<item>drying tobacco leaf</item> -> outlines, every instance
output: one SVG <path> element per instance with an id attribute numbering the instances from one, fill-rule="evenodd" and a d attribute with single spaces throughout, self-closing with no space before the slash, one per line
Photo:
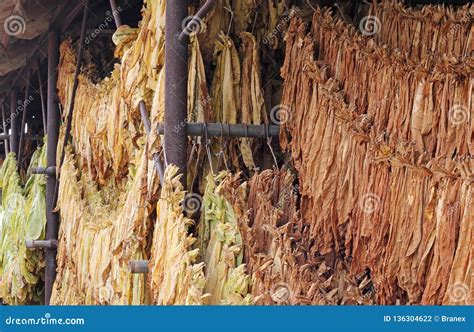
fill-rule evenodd
<path id="1" fill-rule="evenodd" d="M 124 186 L 122 179 L 126 178 L 130 161 L 136 157 L 137 149 L 137 140 L 143 136 L 144 132 L 138 107 L 141 100 L 152 106 L 150 111 L 152 121 L 161 119 L 164 110 L 159 100 L 163 100 L 164 30 L 165 1 L 145 1 L 142 21 L 138 30 L 123 25 L 116 32 L 113 39 L 117 46 L 115 55 L 121 57 L 120 62 L 108 77 L 96 84 L 85 74 L 80 75 L 73 117 L 71 135 L 74 142 L 75 153 L 79 156 L 80 167 L 89 172 L 94 180 L 103 186 L 116 182 L 118 186 Z M 64 110 L 68 110 L 72 92 L 76 58 L 71 42 L 67 40 L 61 44 L 58 80 L 58 94 Z M 62 146 L 58 146 L 58 159 L 62 154 Z M 69 115 L 63 114 L 64 119 Z M 60 136 L 64 135 L 63 129 Z"/>
<path id="2" fill-rule="evenodd" d="M 249 293 L 250 285 L 250 278 L 246 273 L 246 269 L 243 263 L 243 242 L 237 224 L 237 216 L 232 206 L 225 198 L 222 192 L 228 181 L 233 181 L 230 172 L 223 172 L 217 175 L 208 174 L 207 183 L 202 203 L 202 213 L 198 231 L 198 243 L 201 254 L 205 263 L 206 283 L 205 291 L 210 294 L 209 304 L 252 304 L 252 298 Z"/>
<path id="3" fill-rule="evenodd" d="M 127 190 L 122 191 L 113 186 L 105 187 L 98 190 L 95 182 L 87 172 L 83 173 L 77 168 L 69 148 L 61 171 L 61 177 L 68 181 L 60 181 L 58 201 L 58 207 L 61 212 L 61 222 L 57 260 L 58 264 L 58 273 L 54 286 L 51 302 L 58 305 L 131 304 L 146 304 L 145 283 L 144 276 L 131 274 L 128 270 L 129 260 L 146 259 L 146 238 L 150 231 L 149 214 L 150 216 L 149 195 L 156 191 L 156 180 L 151 182 L 153 164 L 148 160 L 144 148 L 131 164 L 126 186 Z"/>
<path id="4" fill-rule="evenodd" d="M 376 17 L 378 21 L 376 25 L 377 32 L 374 36 L 375 40 L 382 45 L 387 44 L 393 48 L 398 48 L 406 51 L 412 60 L 430 65 L 432 57 L 455 57 L 459 62 L 471 56 L 474 49 L 474 28 L 472 24 L 474 13 L 474 5 L 467 5 L 455 9 L 451 6 L 431 5 L 426 5 L 420 10 L 408 7 L 401 2 L 385 0 L 379 3 L 372 2 L 368 14 Z"/>
<path id="5" fill-rule="evenodd" d="M 186 194 L 177 174 L 179 169 L 174 166 L 168 166 L 165 173 L 165 177 L 160 199 L 157 205 L 157 217 L 153 237 L 153 242 L 151 252 L 149 285 L 150 284 L 152 303 L 161 305 L 182 304 L 204 304 L 207 296 L 202 293 L 206 282 L 203 269 L 204 263 L 195 263 L 200 250 L 191 248 L 196 239 L 188 234 L 189 226 L 194 222 L 184 216 L 183 203 Z"/>
<path id="6" fill-rule="evenodd" d="M 28 250 L 25 246 L 25 240 L 44 240 L 46 219 L 45 196 L 46 179 L 44 175 L 32 175 L 29 171 L 29 176 L 24 189 L 20 185 L 20 179 L 18 174 L 15 154 L 9 153 L 5 159 L 0 172 L 0 187 L 2 191 L 2 196 L 0 210 L 0 297 L 6 303 L 12 305 L 22 305 L 33 304 L 42 302 L 44 272 L 45 265 L 43 252 L 39 250 Z M 30 167 L 46 166 L 46 144 L 41 149 L 37 150 L 32 157 Z"/>
<path id="7" fill-rule="evenodd" d="M 327 263 L 328 259 L 313 250 L 314 243 L 310 236 L 309 229 L 304 225 L 297 209 L 297 187 L 293 186 L 294 176 L 288 171 L 267 170 L 253 176 L 249 181 L 241 184 L 237 176 L 223 184 L 222 190 L 235 211 L 244 245 L 244 260 L 252 276 L 252 294 L 258 304 L 351 304 L 374 303 L 370 280 L 364 274 L 358 278 L 349 278 L 341 261 L 335 265 Z"/>
<path id="8" fill-rule="evenodd" d="M 265 107 L 260 74 L 260 60 L 255 37 L 250 33 L 243 32 L 240 36 L 242 40 L 242 68 L 241 91 L 241 113 L 239 123 L 252 124 L 260 124 L 264 122 L 268 122 Z M 252 150 L 253 140 L 245 137 L 240 139 L 240 143 L 242 158 L 247 168 L 254 169 L 255 165 Z"/>
<path id="9" fill-rule="evenodd" d="M 471 74 L 474 70 L 474 63 L 469 61 L 456 62 L 455 60 L 434 58 L 430 71 L 421 64 L 410 61 L 407 55 L 399 50 L 392 50 L 386 46 L 378 46 L 373 39 L 360 35 L 355 29 L 339 19 L 333 18 L 329 10 L 317 10 L 314 15 L 311 30 L 318 58 L 328 64 L 330 75 L 339 81 L 346 97 L 352 101 L 358 114 L 366 114 L 376 132 L 386 131 L 386 137 L 394 144 L 399 141 L 415 142 L 415 149 L 419 157 L 427 161 L 431 158 L 454 155 L 461 156 L 472 155 L 474 145 L 472 133 L 474 112 L 474 100 L 472 96 L 472 79 Z"/>
<path id="10" fill-rule="evenodd" d="M 371 55 L 357 43 L 357 37 L 342 24 L 316 12 L 311 33 L 306 34 L 306 26 L 297 20 L 293 20 L 287 37 L 287 55 L 282 73 L 286 83 L 282 103 L 290 108 L 292 117 L 282 130 L 282 146 L 290 152 L 299 176 L 301 199 L 301 217 L 314 242 L 312 252 L 334 257 L 333 264 L 350 259 L 345 271 L 353 278 L 368 273 L 373 281 L 378 304 L 411 304 L 472 303 L 472 296 L 469 292 L 472 271 L 469 262 L 472 256 L 472 238 L 460 234 L 461 230 L 469 232 L 468 220 L 472 220 L 472 177 L 474 173 L 474 160 L 466 154 L 468 149 L 458 149 L 458 154 L 436 152 L 436 157 L 424 150 L 444 144 L 449 147 L 449 142 L 441 142 L 435 127 L 430 129 L 431 140 L 419 140 L 428 130 L 418 116 L 433 117 L 441 108 L 429 106 L 435 104 L 435 100 L 425 99 L 433 81 L 429 73 L 414 75 L 414 68 L 406 67 L 406 76 L 394 76 L 399 87 L 406 83 L 406 78 L 419 76 L 417 96 L 398 97 L 407 89 L 398 90 L 395 102 L 398 112 L 379 106 L 376 114 L 366 105 L 377 101 L 363 81 L 346 79 L 346 74 L 364 69 L 356 75 L 364 75 L 376 68 L 383 73 L 387 63 L 402 61 L 378 48 L 373 49 L 379 56 Z M 452 73 L 436 73 L 436 81 L 443 82 L 446 100 L 451 92 L 456 99 L 456 91 L 448 88 Z M 384 89 L 386 79 L 374 71 L 371 79 Z M 411 125 L 413 145 L 395 131 L 409 130 Z M 318 56 L 329 61 L 329 66 L 314 58 L 314 48 L 319 48 Z M 343 84 L 332 78 L 327 78 L 330 73 L 342 79 Z M 465 290 L 461 299 L 456 297 L 459 287 Z M 463 133 L 468 124 L 464 124 L 459 130 Z M 386 128 L 385 123 L 398 123 Z M 462 82 L 464 75 L 457 77 Z"/>

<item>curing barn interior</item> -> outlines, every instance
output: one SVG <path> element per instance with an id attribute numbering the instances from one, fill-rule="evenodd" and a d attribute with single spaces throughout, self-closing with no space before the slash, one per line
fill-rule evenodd
<path id="1" fill-rule="evenodd" d="M 13 0 L 0 3 L 0 86 L 1 116 L 0 297 L 4 305 L 229 304 L 299 305 L 314 304 L 361 305 L 376 304 L 473 304 L 474 171 L 473 24 L 474 6 L 468 1 L 402 1 L 222 0 L 167 1 L 163 0 L 97 1 Z"/>

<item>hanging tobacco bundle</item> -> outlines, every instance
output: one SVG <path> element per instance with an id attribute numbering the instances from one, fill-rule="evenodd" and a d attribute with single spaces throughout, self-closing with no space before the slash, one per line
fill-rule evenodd
<path id="1" fill-rule="evenodd" d="M 190 51 L 189 68 L 188 91 L 188 111 L 187 122 L 209 123 L 214 121 L 214 116 L 211 105 L 211 98 L 208 89 L 204 64 L 199 41 L 195 33 L 192 33 L 190 37 Z M 204 163 L 206 156 L 205 145 L 206 141 L 205 138 L 198 137 L 194 139 L 190 138 L 191 148 L 188 159 L 188 183 L 193 184 L 200 179 L 204 178 L 207 173 L 211 171 L 210 164 L 217 168 L 217 159 L 212 154 L 210 163 Z M 174 129 L 177 130 L 184 130 L 186 124 L 183 124 Z M 205 186 L 201 183 L 200 188 Z"/>
<path id="2" fill-rule="evenodd" d="M 339 66 L 331 68 L 313 58 L 316 40 L 322 40 L 312 33 L 323 31 L 314 29 L 308 36 L 304 24 L 295 19 L 287 36 L 287 55 L 282 72 L 286 82 L 282 102 L 291 109 L 291 117 L 282 133 L 282 145 L 291 152 L 294 164 L 299 174 L 302 218 L 314 242 L 312 250 L 323 255 L 326 262 L 334 263 L 344 259 L 348 264 L 347 272 L 354 276 L 369 272 L 374 285 L 376 299 L 378 304 L 432 304 L 451 303 L 462 304 L 473 303 L 472 294 L 468 291 L 473 288 L 472 271 L 469 262 L 472 256 L 472 188 L 471 183 L 474 172 L 474 162 L 470 156 L 439 155 L 435 158 L 421 158 L 416 146 L 391 134 L 392 127 L 380 131 L 378 121 L 382 119 L 390 123 L 393 117 L 402 124 L 408 124 L 406 112 L 380 114 L 371 121 L 369 110 L 358 108 L 360 99 L 352 98 L 356 86 L 346 84 L 351 93 L 341 89 L 338 81 L 327 76 L 330 71 L 339 76 L 344 62 L 338 59 Z M 335 34 L 332 43 L 346 42 L 345 35 Z M 386 60 L 373 58 L 371 63 L 375 68 Z M 364 64 L 364 52 L 358 56 L 359 66 Z M 320 47 L 319 52 L 330 52 L 334 48 Z M 436 138 L 436 128 L 430 128 Z M 413 106 L 403 103 L 410 111 Z M 392 129 L 404 128 L 401 124 Z M 332 52 L 327 57 L 332 60 Z"/>
<path id="3" fill-rule="evenodd" d="M 57 259 L 58 263 L 58 273 L 54 286 L 51 302 L 58 305 L 125 304 L 146 304 L 145 283 L 144 277 L 131 274 L 128 269 L 129 260 L 147 259 L 146 240 L 149 233 L 149 217 L 151 213 L 149 204 L 149 193 L 156 191 L 156 176 L 153 181 L 152 162 L 148 161 L 144 148 L 141 153 L 132 164 L 126 186 L 127 190 L 122 191 L 113 186 L 97 189 L 97 185 L 87 172 L 83 173 L 76 166 L 72 155 L 68 150 L 61 171 L 61 177 L 68 181 L 60 181 L 58 203 L 61 214 L 61 224 Z"/>
<path id="4" fill-rule="evenodd" d="M 375 40 L 382 45 L 386 44 L 393 48 L 405 50 L 413 61 L 429 64 L 432 57 L 453 57 L 461 61 L 472 55 L 474 48 L 474 30 L 472 23 L 474 16 L 474 5 L 468 5 L 455 9 L 439 5 L 433 6 L 424 5 L 422 10 L 413 9 L 405 6 L 402 2 L 385 0 L 380 3 L 372 2 L 368 14 L 372 16 L 365 18 L 365 22 L 372 25 Z"/>
<path id="5" fill-rule="evenodd" d="M 241 105 L 240 94 L 241 96 L 241 66 L 237 50 L 233 41 L 230 37 L 221 32 L 219 36 L 219 40 L 216 46 L 215 53 L 217 60 L 217 65 L 215 70 L 211 89 L 213 110 L 216 121 L 225 124 L 234 124 L 238 123 L 239 116 L 239 112 Z M 227 150 L 224 154 L 230 156 L 231 164 L 238 167 L 239 163 L 238 156 L 239 149 L 235 141 L 231 141 Z M 245 145 L 244 152 L 247 156 L 249 152 L 249 147 Z"/>
<path id="6" fill-rule="evenodd" d="M 242 41 L 242 63 L 239 58 L 239 55 L 231 38 L 223 34 L 220 35 L 220 41 L 216 47 L 217 65 L 214 75 L 212 89 L 212 102 L 214 114 L 218 122 L 229 124 L 243 123 L 248 124 L 260 124 L 267 121 L 260 75 L 260 64 L 257 44 L 254 36 L 249 33 L 242 33 L 240 37 Z M 239 155 L 236 151 L 240 151 L 240 156 L 244 164 L 247 168 L 252 170 L 256 168 L 253 156 L 253 140 L 246 138 L 241 138 L 239 146 L 232 145 L 229 149 L 232 161 L 232 165 L 239 166 Z"/>
<path id="7" fill-rule="evenodd" d="M 11 153 L 5 159 L 0 172 L 0 187 L 2 191 L 2 196 L 0 210 L 0 296 L 5 304 L 20 305 L 42 303 L 44 271 L 45 264 L 43 252 L 39 250 L 28 250 L 25 245 L 25 240 L 44 240 L 46 219 L 45 196 L 46 181 L 44 175 L 34 175 L 30 173 L 24 188 L 20 187 L 20 179 L 18 174 L 15 154 Z M 46 166 L 46 144 L 40 149 L 34 152 L 30 163 L 30 167 Z"/>
<path id="8" fill-rule="evenodd" d="M 158 149 L 156 129 L 146 140 L 138 106 L 139 101 L 144 100 L 147 105 L 151 104 L 150 115 L 153 125 L 162 119 L 164 98 L 163 60 L 164 54 L 164 1 L 146 1 L 139 30 L 123 26 L 118 29 L 113 38 L 117 46 L 115 55 L 121 57 L 121 63 L 116 65 L 110 76 L 95 85 L 87 75 L 81 75 L 74 112 L 72 134 L 73 146 L 68 146 L 65 161 L 62 167 L 58 204 L 61 214 L 61 223 L 58 253 L 58 273 L 52 297 L 53 304 L 142 304 L 148 302 L 144 276 L 133 275 L 127 270 L 130 260 L 148 258 L 146 237 L 152 232 L 150 216 L 157 200 L 157 177 L 150 157 Z M 75 58 L 71 43 L 66 42 L 61 45 L 61 59 L 58 83 L 59 93 L 64 109 L 68 109 L 72 88 L 72 79 Z"/>
<path id="9" fill-rule="evenodd" d="M 241 114 L 239 123 L 252 124 L 257 124 L 268 123 L 264 100 L 260 75 L 260 58 L 258 52 L 258 48 L 255 37 L 250 33 L 245 32 L 240 35 L 242 42 L 242 52 L 243 56 L 242 67 L 241 92 Z M 255 163 L 253 159 L 253 140 L 245 137 L 240 140 L 240 145 L 243 161 L 247 168 L 251 169 L 255 169 Z"/>
<path id="10" fill-rule="evenodd" d="M 371 279 L 364 274 L 352 279 L 347 274 L 343 261 L 334 265 L 326 263 L 323 257 L 315 250 L 309 229 L 303 222 L 298 212 L 297 187 L 293 185 L 294 177 L 290 171 L 266 170 L 253 176 L 249 181 L 241 183 L 237 175 L 223 184 L 222 191 L 235 212 L 244 246 L 244 260 L 252 277 L 252 294 L 257 304 L 263 305 L 288 304 L 294 305 L 309 304 L 353 304 L 374 303 Z"/>
<path id="11" fill-rule="evenodd" d="M 474 150 L 472 135 L 474 111 L 474 100 L 472 96 L 472 79 L 470 75 L 474 70 L 474 64 L 467 61 L 456 63 L 449 60 L 437 60 L 428 71 L 423 65 L 410 63 L 403 54 L 378 45 L 371 39 L 361 35 L 354 29 L 342 21 L 333 17 L 328 10 L 317 10 L 314 15 L 311 30 L 319 59 L 324 61 L 328 64 L 331 76 L 339 81 L 346 97 L 354 102 L 355 109 L 358 114 L 366 114 L 368 120 L 377 132 L 385 131 L 388 138 L 394 144 L 399 141 L 414 142 L 414 148 L 418 155 L 426 161 L 434 157 L 455 155 L 464 156 L 471 154 Z"/>
<path id="12" fill-rule="evenodd" d="M 186 193 L 177 175 L 178 169 L 174 166 L 169 166 L 165 173 L 165 177 L 160 199 L 157 205 L 157 218 L 154 230 L 150 264 L 151 272 L 149 283 L 151 291 L 152 303 L 161 305 L 182 304 L 205 304 L 206 298 L 203 291 L 206 281 L 203 270 L 205 264 L 195 262 L 200 250 L 191 248 L 196 239 L 188 234 L 189 228 L 193 221 L 185 217 L 182 203 Z"/>
<path id="13" fill-rule="evenodd" d="M 198 243 L 202 257 L 205 263 L 206 281 L 205 291 L 210 294 L 209 304 L 251 304 L 253 300 L 249 293 L 250 287 L 250 278 L 246 273 L 246 268 L 243 262 L 243 245 L 237 222 L 238 216 L 231 205 L 224 196 L 224 191 L 228 182 L 233 180 L 230 172 L 223 172 L 216 175 L 209 174 L 207 178 L 207 184 L 202 204 L 202 213 L 198 231 Z"/>
<path id="14" fill-rule="evenodd" d="M 153 123 L 162 117 L 163 90 L 164 40 L 164 21 L 165 1 L 145 1 L 142 20 L 138 30 L 123 25 L 114 34 L 113 39 L 117 46 L 115 55 L 120 57 L 121 63 L 116 65 L 110 76 L 95 84 L 92 79 L 84 74 L 80 75 L 74 110 L 71 135 L 73 139 L 75 152 L 79 156 L 80 167 L 86 169 L 101 186 L 115 181 L 119 186 L 123 185 L 121 179 L 126 178 L 130 160 L 134 160 L 137 149 L 136 142 L 144 133 L 138 105 L 141 100 L 152 106 L 149 112 Z M 64 110 L 68 110 L 71 98 L 76 60 L 75 53 L 70 41 L 66 41 L 61 44 L 58 83 L 59 97 Z M 58 151 L 62 151 L 63 146 L 59 146 Z M 69 116 L 63 113 L 63 118 Z M 59 159 L 62 153 L 58 153 Z"/>

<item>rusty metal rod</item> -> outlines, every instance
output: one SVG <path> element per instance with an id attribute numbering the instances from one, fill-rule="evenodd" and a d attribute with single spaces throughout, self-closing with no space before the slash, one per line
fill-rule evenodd
<path id="1" fill-rule="evenodd" d="M 43 86 L 40 67 L 41 64 L 39 59 L 37 59 L 37 72 L 39 88 L 39 92 L 41 105 L 42 115 L 43 125 L 44 135 L 48 134 L 47 133 L 47 117 L 45 104 L 44 97 Z"/>
<path id="2" fill-rule="evenodd" d="M 56 240 L 26 240 L 25 243 L 26 248 L 29 249 L 38 249 L 42 248 L 53 249 L 57 249 L 58 243 L 58 241 Z"/>
<path id="3" fill-rule="evenodd" d="M 151 125 L 148 113 L 144 101 L 140 101 L 139 106 L 140 111 L 142 119 L 147 135 L 150 135 L 151 131 Z M 161 186 L 162 184 L 163 186 L 164 178 L 164 169 L 160 158 L 158 154 L 156 152 L 153 156 L 155 168 L 159 176 Z"/>
<path id="4" fill-rule="evenodd" d="M 27 140 L 40 140 L 41 138 L 41 137 L 37 135 L 27 134 L 28 135 L 24 135 L 24 139 Z M 0 134 L 0 141 L 1 139 L 6 140 L 10 140 L 11 136 L 10 134 Z"/>
<path id="5" fill-rule="evenodd" d="M 188 22 L 186 26 L 181 32 L 178 39 L 180 42 L 184 42 L 187 37 L 192 33 L 195 27 L 199 27 L 202 23 L 203 18 L 211 11 L 215 4 L 215 0 L 207 0 L 206 2 L 199 10 L 192 19 Z"/>
<path id="6" fill-rule="evenodd" d="M 32 174 L 41 175 L 55 176 L 57 168 L 55 166 L 52 166 L 48 167 L 38 167 L 32 168 Z"/>
<path id="7" fill-rule="evenodd" d="M 114 18 L 115 23 L 117 28 L 121 26 L 122 24 L 121 18 L 120 16 L 120 12 L 119 8 L 118 8 L 115 0 L 110 0 L 110 5 L 112 10 L 112 14 Z"/>
<path id="8" fill-rule="evenodd" d="M 175 128 L 175 130 L 184 130 L 188 136 L 198 136 L 205 137 L 207 128 L 207 137 L 237 137 L 266 138 L 268 132 L 268 137 L 279 137 L 279 126 L 275 125 L 269 125 L 267 130 L 266 125 L 257 125 L 235 124 L 207 123 L 208 124 L 200 123 L 187 123 L 179 127 Z M 164 124 L 158 124 L 158 134 L 163 135 L 165 131 Z"/>
<path id="9" fill-rule="evenodd" d="M 84 0 L 84 8 L 82 24 L 81 33 L 79 44 L 79 48 L 74 76 L 71 98 L 68 111 L 66 114 L 67 119 L 65 132 L 61 154 L 59 167 L 61 167 L 63 163 L 65 156 L 65 151 L 72 127 L 72 122 L 75 103 L 75 99 L 79 82 L 78 78 L 81 70 L 82 62 L 84 53 L 85 39 L 87 24 L 89 14 L 88 4 L 89 6 L 89 0 Z"/>
<path id="10" fill-rule="evenodd" d="M 129 262 L 129 271 L 134 274 L 145 274 L 149 272 L 148 261 L 146 260 L 133 260 Z"/>
<path id="11" fill-rule="evenodd" d="M 25 96 L 22 104 L 23 108 L 22 113 L 22 118 L 20 130 L 19 146 L 18 150 L 18 154 L 17 158 L 18 164 L 17 166 L 19 170 L 21 169 L 22 157 L 23 148 L 23 144 L 27 113 L 29 101 L 30 93 L 31 71 L 29 69 L 26 80 L 25 92 Z"/>
<path id="12" fill-rule="evenodd" d="M 59 135 L 60 115 L 59 105 L 56 101 L 57 88 L 57 68 L 59 64 L 59 38 L 58 31 L 50 31 L 48 43 L 48 71 L 47 92 L 47 112 L 48 126 L 47 130 L 48 134 L 47 139 L 47 167 L 52 167 L 56 166 L 57 148 Z M 46 240 L 57 240 L 59 227 L 59 216 L 55 209 L 55 189 L 57 185 L 57 179 L 54 175 L 46 178 L 46 217 L 47 221 L 46 230 Z M 57 251 L 53 248 L 47 248 L 45 251 L 45 259 L 46 263 L 45 272 L 45 304 L 49 305 L 54 282 L 56 277 L 56 266 L 57 268 L 56 255 Z"/>
<path id="13" fill-rule="evenodd" d="M 59 56 L 55 52 L 59 51 L 58 35 L 54 34 L 55 42 L 50 42 L 50 53 L 55 53 L 54 55 L 50 56 L 48 67 L 48 102 L 48 122 L 50 126 L 53 122 L 57 129 L 59 135 L 59 106 L 56 99 L 57 68 L 59 63 Z M 69 110 L 67 114 L 67 120 L 59 167 L 62 165 L 65 155 L 65 150 L 70 134 L 71 129 L 75 98 L 78 86 L 78 78 L 81 68 L 82 60 L 84 52 L 85 37 L 89 12 L 88 11 L 89 0 L 85 0 L 83 4 L 83 15 L 79 50 L 77 60 L 72 93 Z M 51 185 L 54 184 L 54 188 L 48 188 L 52 191 L 50 193 L 47 186 L 47 217 L 50 213 L 51 223 L 49 234 L 47 229 L 47 239 L 57 240 L 59 227 L 58 222 L 58 215 L 53 211 L 56 205 L 59 186 L 58 176 L 49 176 L 47 182 L 51 180 Z M 45 303 L 49 306 L 52 288 L 56 274 L 56 255 L 57 251 L 54 249 L 46 249 L 46 264 L 45 281 Z M 54 132 L 55 140 L 50 142 L 51 131 L 48 127 L 48 151 L 51 147 L 56 151 L 58 143 L 58 136 Z M 48 155 L 48 160 L 47 167 L 56 166 L 56 152 L 54 152 L 54 160 Z M 57 110 L 57 114 L 50 114 L 50 102 L 55 104 Z M 53 86 L 52 83 L 51 74 L 56 75 Z M 48 272 L 48 264 L 50 269 Z M 51 270 L 54 266 L 54 271 Z M 50 255 L 48 258 L 48 251 Z"/>
<path id="14" fill-rule="evenodd" d="M 8 155 L 9 151 L 9 144 L 8 140 L 10 135 L 8 135 L 8 132 L 6 124 L 6 118 L 5 105 L 2 101 L 2 119 L 3 133 L 9 137 L 7 138 L 3 138 L 4 140 L 5 152 L 5 156 Z"/>
<path id="15" fill-rule="evenodd" d="M 16 88 L 11 89 L 10 112 L 11 131 L 10 144 L 10 150 L 18 156 L 19 138 L 18 134 L 20 125 L 19 121 L 17 105 L 18 96 L 18 92 Z"/>
<path id="16" fill-rule="evenodd" d="M 187 147 L 188 139 L 185 131 L 175 131 L 174 128 L 185 122 L 187 115 L 187 100 L 188 96 L 187 92 L 188 72 L 188 38 L 181 42 L 178 39 L 181 32 L 182 22 L 187 18 L 189 0 L 183 0 L 181 1 L 169 1 L 166 5 L 165 33 L 167 37 L 165 43 L 165 113 L 164 120 L 165 124 L 164 145 L 165 165 L 172 164 L 176 165 L 182 175 L 181 180 L 184 187 L 186 187 L 187 159 Z"/>

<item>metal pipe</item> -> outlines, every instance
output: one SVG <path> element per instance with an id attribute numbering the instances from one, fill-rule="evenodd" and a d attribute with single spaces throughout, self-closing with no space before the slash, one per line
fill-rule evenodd
<path id="1" fill-rule="evenodd" d="M 166 7 L 166 20 L 165 33 L 167 37 L 165 43 L 165 117 L 164 149 L 165 151 L 165 165 L 172 164 L 176 165 L 182 175 L 181 180 L 185 188 L 186 186 L 187 158 L 187 147 L 188 139 L 185 131 L 181 130 L 177 131 L 173 129 L 186 122 L 187 112 L 188 52 L 188 38 L 183 42 L 179 42 L 178 37 L 181 32 L 182 22 L 186 19 L 188 12 L 188 0 L 180 1 L 168 1 Z"/>
<path id="2" fill-rule="evenodd" d="M 238 137 L 261 138 L 267 138 L 267 125 L 257 125 L 235 124 L 207 123 L 209 124 L 199 123 L 186 123 L 183 127 L 188 136 L 205 136 L 207 127 L 207 137 Z M 268 125 L 268 137 L 279 137 L 279 126 L 275 125 Z M 161 135 L 165 132 L 163 124 L 158 124 L 158 133 Z"/>
<path id="3" fill-rule="evenodd" d="M 28 134 L 24 136 L 25 141 L 26 140 L 37 140 L 41 139 L 40 136 L 36 135 Z M 0 141 L 1 139 L 6 140 L 10 140 L 11 135 L 7 134 L 0 134 Z"/>
<path id="4" fill-rule="evenodd" d="M 41 75 L 40 66 L 41 65 L 39 59 L 37 61 L 37 68 L 38 66 L 37 72 L 39 88 L 40 100 L 41 104 L 43 125 L 44 135 L 48 134 L 47 133 L 47 117 L 45 104 L 44 97 L 43 87 Z"/>
<path id="5" fill-rule="evenodd" d="M 58 243 L 58 241 L 56 240 L 26 240 L 25 243 L 25 247 L 28 249 L 38 249 L 42 248 L 53 249 L 57 249 Z"/>
<path id="6" fill-rule="evenodd" d="M 31 70 L 29 70 L 27 76 L 26 81 L 25 92 L 25 96 L 23 102 L 22 119 L 21 123 L 20 132 L 19 144 L 17 160 L 18 162 L 18 167 L 19 171 L 21 168 L 22 158 L 22 154 L 23 148 L 22 148 L 25 132 L 24 134 L 25 128 L 26 120 L 29 101 L 30 88 L 31 74 Z"/>
<path id="7" fill-rule="evenodd" d="M 139 106 L 140 111 L 142 119 L 147 135 L 150 135 L 151 131 L 151 124 L 150 122 L 148 113 L 144 101 L 140 101 Z M 159 176 L 160 181 L 161 185 L 163 185 L 164 179 L 164 169 L 161 161 L 159 155 L 155 153 L 153 156 L 155 168 Z"/>
<path id="8" fill-rule="evenodd" d="M 203 18 L 209 13 L 214 6 L 215 4 L 215 0 L 207 0 L 206 2 L 195 15 L 187 24 L 186 26 L 181 32 L 178 39 L 181 42 L 185 41 L 186 37 L 187 37 L 192 33 L 194 28 L 199 27 L 202 23 Z"/>
<path id="9" fill-rule="evenodd" d="M 18 91 L 14 87 L 11 92 L 10 109 L 11 134 L 10 141 L 10 151 L 18 155 L 19 142 L 19 138 L 18 134 L 20 125 L 19 121 L 17 105 L 18 97 Z"/>
<path id="10" fill-rule="evenodd" d="M 8 132 L 6 124 L 6 118 L 5 105 L 2 101 L 2 117 L 3 133 L 8 136 L 8 138 L 3 138 L 4 140 L 5 152 L 5 156 L 7 156 L 9 152 L 9 143 L 8 141 L 9 137 Z"/>
<path id="11" fill-rule="evenodd" d="M 121 26 L 122 24 L 119 8 L 117 7 L 116 2 L 115 0 L 110 0 L 110 5 L 112 10 L 112 14 L 114 18 L 115 23 L 117 28 Z"/>
<path id="12" fill-rule="evenodd" d="M 87 22 L 89 13 L 88 10 L 89 0 L 85 0 L 81 32 L 79 49 L 78 54 L 76 61 L 76 67 L 74 75 L 74 80 L 72 90 L 71 98 L 68 111 L 66 114 L 67 119 L 66 122 L 66 126 L 59 166 L 60 167 L 62 166 L 65 156 L 65 150 L 69 139 L 72 126 L 72 122 L 75 103 L 75 99 L 79 82 L 78 78 L 81 70 L 82 61 L 84 52 L 86 30 L 87 28 Z"/>
<path id="13" fill-rule="evenodd" d="M 50 31 L 48 43 L 48 68 L 47 95 L 47 117 L 48 121 L 47 152 L 47 167 L 52 167 L 56 166 L 57 147 L 59 135 L 60 115 L 59 104 L 55 101 L 57 92 L 57 68 L 59 64 L 59 36 L 57 31 Z M 46 240 L 58 240 L 59 216 L 55 209 L 55 192 L 57 184 L 57 180 L 56 176 L 49 176 L 46 181 L 46 216 L 47 220 L 46 231 Z M 56 259 L 57 250 L 53 248 L 46 248 L 45 253 L 46 266 L 45 269 L 45 304 L 49 305 L 54 282 L 55 281 L 57 264 Z"/>
<path id="14" fill-rule="evenodd" d="M 38 175 L 42 175 L 55 176 L 56 174 L 57 169 L 55 166 L 52 166 L 48 167 L 38 167 L 32 168 L 32 174 Z"/>
<path id="15" fill-rule="evenodd" d="M 134 274 L 145 274 L 149 272 L 148 261 L 146 260 L 133 260 L 129 262 L 129 271 Z"/>

